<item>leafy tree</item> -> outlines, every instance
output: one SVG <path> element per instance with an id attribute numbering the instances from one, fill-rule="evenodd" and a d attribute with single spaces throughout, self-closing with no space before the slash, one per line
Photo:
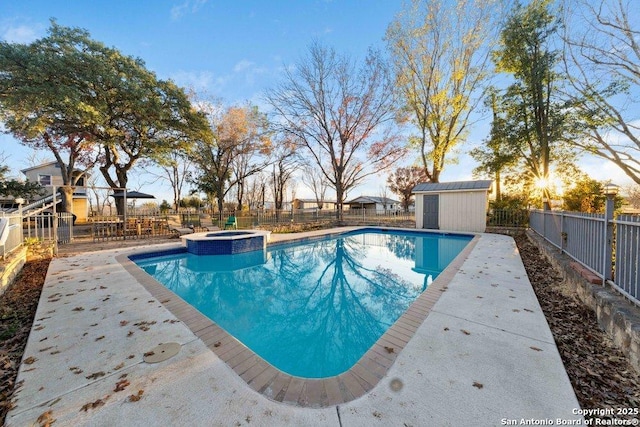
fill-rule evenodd
<path id="1" fill-rule="evenodd" d="M 524 210 L 528 209 L 529 205 L 529 196 L 525 193 L 507 193 L 502 195 L 502 196 L 499 200 L 497 199 L 490 202 L 490 207 L 494 209 L 503 210 Z"/>
<path id="2" fill-rule="evenodd" d="M 603 193 L 604 184 L 583 174 L 579 180 L 573 182 L 573 185 L 563 193 L 563 209 L 569 211 L 593 213 L 601 213 L 605 211 L 606 197 Z M 614 206 L 617 210 L 621 207 L 623 200 L 620 196 L 616 196 L 614 202 Z"/>
<path id="3" fill-rule="evenodd" d="M 71 211 L 73 187 L 98 160 L 100 151 L 96 146 L 96 137 L 90 133 L 95 128 L 99 113 L 88 81 L 97 80 L 96 74 L 103 68 L 99 51 L 104 47 L 90 40 L 85 31 L 62 27 L 53 22 L 47 36 L 28 45 L 0 42 L 0 117 L 9 133 L 31 148 L 50 151 L 60 166 L 63 183 L 61 190 L 62 200 L 62 211 Z"/>
<path id="4" fill-rule="evenodd" d="M 404 113 L 419 132 L 411 138 L 412 145 L 418 148 L 425 173 L 429 181 L 438 183 L 441 171 L 445 168 L 447 155 L 459 144 L 465 140 L 471 113 L 481 99 L 482 85 L 488 75 L 487 70 L 490 63 L 488 52 L 495 37 L 494 31 L 496 27 L 494 20 L 499 16 L 493 1 L 481 0 L 433 0 L 427 1 L 413 0 L 405 10 L 397 16 L 387 31 L 386 37 L 395 67 L 397 89 L 404 106 Z"/>
<path id="5" fill-rule="evenodd" d="M 0 165 L 0 195 L 5 196 L 21 197 L 29 199 L 42 193 L 43 189 L 40 184 L 27 181 L 23 182 L 13 179 L 8 179 L 6 175 L 10 169 L 7 165 Z"/>
<path id="6" fill-rule="evenodd" d="M 401 200 L 401 204 L 406 213 L 408 210 L 410 204 L 411 204 L 413 188 L 420 182 L 424 182 L 428 179 L 424 169 L 416 166 L 412 166 L 408 167 L 402 167 L 398 168 L 388 176 L 387 181 L 390 190 L 394 193 L 398 194 Z"/>
<path id="7" fill-rule="evenodd" d="M 565 114 L 564 107 L 559 101 L 558 82 L 560 78 L 555 69 L 559 59 L 559 53 L 551 48 L 557 32 L 559 23 L 550 10 L 551 0 L 532 1 L 526 7 L 518 3 L 510 14 L 501 33 L 501 45 L 494 53 L 494 60 L 499 71 L 510 74 L 515 81 L 510 85 L 499 99 L 500 110 L 497 115 L 505 122 L 501 128 L 505 130 L 509 148 L 520 161 L 529 178 L 541 183 L 548 183 L 550 179 L 550 168 L 552 148 L 557 148 L 564 135 Z M 548 200 L 551 196 L 548 189 L 543 185 L 543 199 L 546 199 L 545 208 L 549 208 Z"/>
<path id="8" fill-rule="evenodd" d="M 74 185 L 87 170 L 97 164 L 104 178 L 112 188 L 126 188 L 128 180 L 127 174 L 140 159 L 157 157 L 194 138 L 206 138 L 206 122 L 192 108 L 184 92 L 170 81 L 158 80 L 154 74 L 146 69 L 142 60 L 127 56 L 92 39 L 86 30 L 63 27 L 52 22 L 49 35 L 28 45 L 0 43 L 0 103 L 2 118 L 10 132 L 24 143 L 38 149 L 46 149 L 52 152 L 61 167 L 64 185 L 62 189 L 65 210 L 69 210 Z M 124 212 L 124 200 L 117 199 L 118 214 Z"/>
<path id="9" fill-rule="evenodd" d="M 211 133 L 204 116 L 195 111 L 183 90 L 170 81 L 157 80 L 154 74 L 144 68 L 142 61 L 127 57 L 115 56 L 111 84 L 104 84 L 106 109 L 111 120 L 108 128 L 101 130 L 98 134 L 104 148 L 104 157 L 99 169 L 107 183 L 113 188 L 127 188 L 128 173 L 139 160 L 164 158 L 169 153 L 195 141 L 207 141 L 211 139 Z M 118 212 L 123 213 L 123 206 L 118 205 Z M 128 78 L 117 77 L 124 75 Z"/>
<path id="10" fill-rule="evenodd" d="M 494 88 L 486 102 L 490 105 L 493 114 L 490 135 L 484 146 L 477 147 L 470 151 L 470 156 L 480 164 L 473 171 L 474 175 L 484 175 L 489 177 L 495 181 L 495 188 L 496 190 L 495 199 L 500 202 L 502 187 L 503 171 L 515 164 L 517 160 L 516 154 L 509 145 L 507 137 L 507 130 L 505 127 L 505 120 L 499 115 L 499 108 L 497 104 L 497 95 Z"/>
<path id="11" fill-rule="evenodd" d="M 371 50 L 362 64 L 358 65 L 351 58 L 337 55 L 333 49 L 315 43 L 310 46 L 308 55 L 299 61 L 293 71 L 285 69 L 283 81 L 275 88 L 267 92 L 267 100 L 272 105 L 284 131 L 290 135 L 296 143 L 305 149 L 336 192 L 337 208 L 336 217 L 341 220 L 346 193 L 359 184 L 368 176 L 388 168 L 406 153 L 389 126 L 394 118 L 393 84 L 379 52 Z"/>
<path id="12" fill-rule="evenodd" d="M 640 19 L 636 2 L 621 0 L 565 0 L 566 9 L 581 12 L 567 14 L 567 30 L 565 34 L 565 64 L 573 91 L 571 98 L 577 112 L 576 136 L 570 140 L 575 146 L 612 162 L 622 169 L 636 184 L 640 184 L 640 137 L 638 93 L 640 86 Z"/>
<path id="13" fill-rule="evenodd" d="M 167 213 L 170 209 L 171 211 L 172 206 L 168 201 L 163 199 L 161 205 L 160 203 L 159 208 L 161 213 Z M 176 207 L 177 209 L 177 206 Z"/>

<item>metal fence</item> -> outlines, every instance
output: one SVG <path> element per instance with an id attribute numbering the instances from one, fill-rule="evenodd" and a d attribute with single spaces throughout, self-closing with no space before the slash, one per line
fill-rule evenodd
<path id="1" fill-rule="evenodd" d="M 487 213 L 487 221 L 486 225 L 492 227 L 527 227 L 529 222 L 529 209 L 490 209 Z"/>
<path id="2" fill-rule="evenodd" d="M 640 216 L 626 215 L 621 215 L 614 221 L 615 229 L 615 283 L 617 288 L 628 297 L 636 300 L 640 299 Z"/>
<path id="3" fill-rule="evenodd" d="M 302 209 L 298 210 L 268 210 L 246 211 L 236 213 L 230 212 L 224 212 L 222 216 L 216 213 L 213 223 L 223 229 L 227 218 L 232 215 L 236 217 L 239 228 L 249 228 L 259 226 L 275 226 L 287 224 L 320 223 L 326 224 L 338 221 L 336 215 L 336 211 L 323 209 Z M 415 214 L 411 212 L 406 212 L 391 210 L 386 211 L 371 209 L 349 209 L 343 211 L 342 222 L 364 224 L 383 224 L 391 225 L 408 221 L 415 221 Z"/>
<path id="4" fill-rule="evenodd" d="M 55 244 L 53 245 L 70 243 L 73 237 L 73 215 L 69 213 L 59 213 L 54 217 L 50 212 L 41 212 L 36 214 L 28 214 L 23 216 L 19 213 L 3 214 L 0 218 L 0 254 L 3 259 L 12 252 L 22 246 L 26 239 L 27 243 L 37 242 L 47 242 Z"/>
<path id="5" fill-rule="evenodd" d="M 579 263 L 601 276 L 603 280 L 608 279 L 607 272 L 611 264 L 611 275 L 609 283 L 636 304 L 640 306 L 640 287 L 639 283 L 640 259 L 640 217 L 629 215 L 620 216 L 616 219 L 607 220 L 604 214 L 593 214 L 572 212 L 531 210 L 529 223 L 531 229 Z M 607 238 L 610 233 L 613 227 L 612 234 L 613 238 Z"/>
<path id="6" fill-rule="evenodd" d="M 34 214 L 26 214 L 23 219 L 23 232 L 25 238 L 43 242 L 51 242 L 55 244 L 66 244 L 71 242 L 73 238 L 73 214 L 64 212 L 53 214 L 49 212 L 41 212 Z"/>

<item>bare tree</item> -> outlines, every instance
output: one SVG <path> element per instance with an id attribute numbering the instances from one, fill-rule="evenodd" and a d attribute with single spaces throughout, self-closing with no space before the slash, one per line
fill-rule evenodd
<path id="1" fill-rule="evenodd" d="M 302 183 L 313 192 L 318 209 L 322 209 L 326 200 L 326 194 L 329 184 L 321 170 L 310 164 L 304 165 L 305 172 L 302 176 Z"/>
<path id="2" fill-rule="evenodd" d="M 245 191 L 245 182 L 247 178 L 265 169 L 269 163 L 268 155 L 271 148 L 271 142 L 269 138 L 268 124 L 266 116 L 258 111 L 256 106 L 246 105 L 242 110 L 245 116 L 244 125 L 244 134 L 242 138 L 238 139 L 231 165 L 233 180 L 236 186 L 237 208 L 240 212 L 243 208 L 243 203 Z"/>
<path id="3" fill-rule="evenodd" d="M 191 153 L 190 158 L 198 165 L 199 175 L 193 178 L 195 185 L 209 197 L 213 196 L 217 200 L 219 216 L 222 220 L 225 198 L 231 189 L 237 186 L 238 200 L 238 208 L 242 209 L 243 187 L 246 178 L 264 169 L 267 163 L 262 160 L 254 161 L 257 153 L 261 151 L 265 153 L 268 146 L 268 141 L 264 139 L 262 116 L 251 106 L 223 108 L 218 104 L 201 105 L 201 110 L 207 113 L 214 136 L 213 141 L 198 141 L 195 148 Z"/>
<path id="4" fill-rule="evenodd" d="M 640 207 L 640 185 L 631 185 L 626 188 L 627 198 L 626 198 L 629 204 L 634 208 L 639 209 Z"/>
<path id="5" fill-rule="evenodd" d="M 409 121 L 417 128 L 418 133 L 410 141 L 419 151 L 422 164 L 429 181 L 437 182 L 446 163 L 446 156 L 459 144 L 465 140 L 471 112 L 476 108 L 482 97 L 483 85 L 488 75 L 487 70 L 490 65 L 490 46 L 497 40 L 496 19 L 499 15 L 494 0 L 429 0 L 413 0 L 409 6 L 395 18 L 388 28 L 386 37 L 395 67 L 397 89 L 404 104 L 404 112 Z"/>
<path id="6" fill-rule="evenodd" d="M 264 172 L 262 172 L 252 176 L 251 178 L 247 180 L 245 195 L 245 200 L 250 210 L 264 208 L 265 199 L 266 183 L 268 179 Z"/>
<path id="7" fill-rule="evenodd" d="M 342 219 L 343 204 L 346 192 L 361 183 L 366 177 L 389 167 L 406 153 L 399 143 L 399 139 L 390 126 L 394 116 L 393 85 L 380 54 L 371 50 L 363 63 L 359 66 L 347 56 L 338 56 L 333 49 L 315 43 L 310 46 L 308 55 L 299 61 L 293 71 L 286 69 L 283 81 L 274 89 L 267 92 L 267 101 L 272 105 L 282 124 L 283 130 L 292 136 L 296 143 L 305 148 L 330 184 L 335 189 L 338 208 L 336 214 L 338 219 Z"/>
<path id="8" fill-rule="evenodd" d="M 572 138 L 571 142 L 581 149 L 611 161 L 623 170 L 635 183 L 640 184 L 640 117 L 638 99 L 640 84 L 640 15 L 635 1 L 621 0 L 565 0 L 565 9 L 573 12 L 566 17 L 565 50 L 565 64 L 573 90 L 573 103 L 578 113 L 577 137 Z"/>
<path id="9" fill-rule="evenodd" d="M 179 207 L 179 203 L 182 197 L 184 187 L 188 182 L 192 181 L 192 170 L 193 162 L 183 150 L 174 150 L 161 159 L 157 160 L 157 164 L 162 170 L 162 174 L 150 172 L 150 174 L 160 179 L 168 181 L 173 191 L 173 208 L 177 211 Z"/>
<path id="10" fill-rule="evenodd" d="M 271 181 L 275 207 L 276 211 L 276 217 L 279 218 L 280 211 L 283 209 L 285 194 L 288 184 L 291 179 L 293 174 L 299 168 L 299 159 L 297 158 L 296 147 L 293 141 L 285 136 L 281 135 L 278 139 L 274 141 L 274 149 L 272 153 L 272 168 Z"/>

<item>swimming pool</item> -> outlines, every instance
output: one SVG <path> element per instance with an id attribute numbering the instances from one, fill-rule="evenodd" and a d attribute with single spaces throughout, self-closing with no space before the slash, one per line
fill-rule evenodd
<path id="1" fill-rule="evenodd" d="M 182 253 L 134 260 L 139 266 L 276 368 L 290 375 L 307 378 L 324 378 L 338 375 L 350 369 L 402 314 L 469 242 L 473 236 L 432 233 L 365 230 L 303 243 L 271 245 L 265 250 L 233 255 L 197 255 Z"/>

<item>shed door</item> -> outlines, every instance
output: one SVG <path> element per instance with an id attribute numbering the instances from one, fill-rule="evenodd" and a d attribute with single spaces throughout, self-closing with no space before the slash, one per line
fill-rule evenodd
<path id="1" fill-rule="evenodd" d="M 439 197 L 436 193 L 436 195 L 423 195 L 423 229 L 438 229 L 439 227 L 438 219 L 439 209 Z"/>

